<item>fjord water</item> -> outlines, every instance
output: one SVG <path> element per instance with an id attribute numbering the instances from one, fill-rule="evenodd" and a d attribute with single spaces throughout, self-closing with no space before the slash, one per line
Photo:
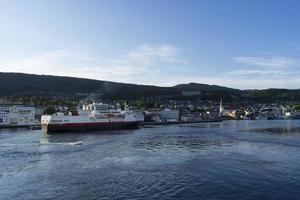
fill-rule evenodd
<path id="1" fill-rule="evenodd" d="M 130 199 L 276 199 L 300 199 L 300 121 L 294 121 L 226 121 L 218 123 L 209 123 L 150 127 L 133 130 L 124 130 L 95 133 L 86 133 L 47 135 L 43 134 L 38 130 L 33 131 L 23 130 L 0 130 L 0 199 Z M 82 145 L 73 145 L 77 141 L 82 141 Z"/>

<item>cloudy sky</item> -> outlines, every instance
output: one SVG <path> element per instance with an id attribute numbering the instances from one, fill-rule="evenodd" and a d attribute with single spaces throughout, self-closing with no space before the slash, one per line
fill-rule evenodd
<path id="1" fill-rule="evenodd" d="M 244 89 L 277 87 L 282 88 L 300 88 L 300 27 L 299 23 L 300 15 L 300 1 L 253 0 L 249 1 L 230 0 L 92 0 L 0 0 L 0 72 L 17 72 L 82 77 L 101 80 L 169 86 L 181 83 L 195 82 L 221 85 Z"/>

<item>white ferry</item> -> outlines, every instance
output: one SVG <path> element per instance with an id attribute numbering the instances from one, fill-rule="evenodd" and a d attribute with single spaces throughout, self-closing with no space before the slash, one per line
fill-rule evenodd
<path id="1" fill-rule="evenodd" d="M 144 116 L 142 111 L 130 111 L 125 109 L 125 111 L 121 111 L 120 109 L 114 109 L 108 104 L 96 103 L 92 103 L 94 104 L 82 105 L 81 109 L 77 109 L 77 112 L 69 112 L 68 114 L 60 113 L 56 113 L 53 115 L 43 115 L 41 119 L 42 129 L 46 132 L 57 132 L 88 131 L 92 131 L 112 129 L 136 128 L 140 122 L 144 121 Z"/>

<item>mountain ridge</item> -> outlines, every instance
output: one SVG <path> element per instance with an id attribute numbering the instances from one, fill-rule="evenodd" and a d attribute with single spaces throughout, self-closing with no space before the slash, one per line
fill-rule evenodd
<path id="1" fill-rule="evenodd" d="M 279 88 L 242 90 L 228 87 L 193 82 L 184 84 L 179 84 L 167 87 L 151 85 L 144 85 L 98 80 L 83 78 L 63 76 L 42 75 L 6 72 L 0 72 L 0 96 L 9 96 L 16 95 L 20 96 L 25 95 L 31 95 L 66 96 L 73 96 L 79 93 L 95 93 L 107 98 L 131 98 L 160 96 L 179 97 L 183 97 L 183 91 L 198 91 L 202 93 L 198 95 L 198 97 L 210 99 L 215 99 L 224 98 L 230 100 L 253 100 L 255 101 L 272 99 L 275 100 L 291 100 L 300 101 L 300 89 L 289 89 Z M 184 97 L 188 99 L 193 97 Z"/>

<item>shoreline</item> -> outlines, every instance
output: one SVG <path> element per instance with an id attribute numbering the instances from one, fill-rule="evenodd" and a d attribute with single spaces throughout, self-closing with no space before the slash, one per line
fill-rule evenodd
<path id="1" fill-rule="evenodd" d="M 222 122 L 221 118 L 220 120 L 204 120 L 194 121 L 186 122 L 182 121 L 166 122 L 142 122 L 138 125 L 144 126 L 145 124 L 146 126 L 149 125 L 167 125 L 182 124 L 187 124 L 202 123 L 217 122 Z"/>
<path id="2" fill-rule="evenodd" d="M 201 120 L 199 121 L 185 122 L 181 121 L 171 122 L 142 122 L 138 125 L 140 126 L 155 125 L 168 125 L 181 124 L 185 124 L 202 123 L 216 122 L 220 122 L 223 120 Z M 31 130 L 38 130 L 42 129 L 42 125 L 3 125 L 5 126 L 0 126 L 0 129 L 14 129 L 25 128 Z"/>

